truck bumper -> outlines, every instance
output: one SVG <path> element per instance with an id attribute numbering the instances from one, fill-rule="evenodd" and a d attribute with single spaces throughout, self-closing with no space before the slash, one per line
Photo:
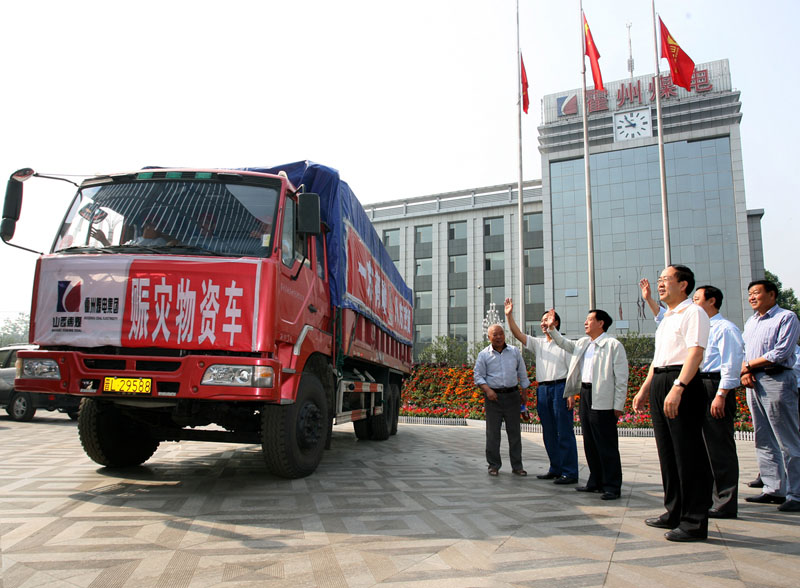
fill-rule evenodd
<path id="1" fill-rule="evenodd" d="M 53 361 L 58 367 L 58 378 L 16 377 L 14 387 L 19 390 L 93 397 L 120 398 L 195 399 L 221 401 L 243 401 L 281 403 L 281 365 L 277 360 L 262 358 L 198 355 L 174 357 L 136 355 L 108 355 L 87 353 L 76 351 L 58 351 L 39 350 L 18 353 L 18 362 L 32 359 Z M 267 366 L 273 369 L 272 387 L 256 387 L 248 385 L 205 385 L 201 383 L 206 370 L 213 365 Z M 137 391 L 112 391 L 106 382 L 112 379 L 128 379 L 142 385 L 133 386 Z"/>

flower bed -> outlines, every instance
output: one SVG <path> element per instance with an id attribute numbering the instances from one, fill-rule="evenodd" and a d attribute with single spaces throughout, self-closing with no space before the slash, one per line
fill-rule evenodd
<path id="1" fill-rule="evenodd" d="M 484 419 L 484 400 L 482 391 L 474 385 L 472 366 L 453 367 L 419 364 L 414 367 L 411 377 L 404 383 L 400 415 L 426 417 Z M 624 411 L 618 423 L 619 427 L 652 427 L 649 413 L 637 416 L 632 409 L 632 400 L 646 377 L 649 366 L 632 366 L 629 373 L 628 394 Z M 744 388 L 735 389 L 738 408 L 734 426 L 738 430 L 752 431 L 751 416 L 746 402 Z M 528 390 L 528 408 L 534 423 L 540 423 L 536 409 L 536 396 L 538 384 L 535 380 L 535 370 L 532 366 L 528 371 L 528 376 L 532 383 Z M 574 411 L 575 421 L 579 423 L 578 409 Z"/>

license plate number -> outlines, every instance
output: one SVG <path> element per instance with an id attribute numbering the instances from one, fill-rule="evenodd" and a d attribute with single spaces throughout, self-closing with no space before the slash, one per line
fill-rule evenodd
<path id="1" fill-rule="evenodd" d="M 111 377 L 104 378 L 103 392 L 111 392 L 133 394 L 150 394 L 152 389 L 152 380 L 149 378 L 133 378 Z"/>

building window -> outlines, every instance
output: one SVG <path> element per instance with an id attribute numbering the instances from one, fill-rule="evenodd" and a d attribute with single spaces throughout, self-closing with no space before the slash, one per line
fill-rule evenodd
<path id="1" fill-rule="evenodd" d="M 415 243 L 418 244 L 432 243 L 432 225 L 426 225 L 424 226 L 419 226 L 415 227 Z"/>
<path id="2" fill-rule="evenodd" d="M 535 232 L 542 231 L 543 229 L 542 213 L 530 213 L 523 215 L 523 230 L 526 232 Z"/>
<path id="3" fill-rule="evenodd" d="M 539 303 L 540 304 L 544 303 L 544 284 L 527 284 L 524 286 L 525 304 L 527 305 Z"/>
<path id="4" fill-rule="evenodd" d="M 415 259 L 416 266 L 415 269 L 415 276 L 417 277 L 432 276 L 432 259 L 430 258 Z"/>
<path id="5" fill-rule="evenodd" d="M 448 336 L 453 339 L 466 342 L 467 340 L 467 324 L 460 323 L 456 324 L 449 324 L 448 329 Z"/>
<path id="6" fill-rule="evenodd" d="M 487 237 L 494 236 L 498 236 L 503 234 L 503 217 L 497 217 L 495 218 L 490 218 L 484 219 L 484 236 Z"/>
<path id="7" fill-rule="evenodd" d="M 524 249 L 524 263 L 526 268 L 542 268 L 544 265 L 544 250 L 541 248 Z"/>
<path id="8" fill-rule="evenodd" d="M 497 286 L 495 287 L 488 287 L 484 289 L 484 303 L 485 309 L 489 308 L 490 303 L 494 302 L 499 313 L 502 315 L 505 298 L 505 290 L 504 286 Z"/>
<path id="9" fill-rule="evenodd" d="M 449 257 L 448 273 L 463 273 L 467 272 L 467 255 L 455 255 Z"/>
<path id="10" fill-rule="evenodd" d="M 485 271 L 495 271 L 504 269 L 504 252 L 491 252 L 485 254 L 485 265 L 484 267 Z"/>
<path id="11" fill-rule="evenodd" d="M 415 343 L 430 343 L 432 340 L 432 329 L 431 325 L 421 325 L 417 324 L 415 327 Z"/>
<path id="12" fill-rule="evenodd" d="M 449 308 L 461 308 L 467 306 L 467 289 L 450 289 L 449 292 Z"/>
<path id="13" fill-rule="evenodd" d="M 466 239 L 467 235 L 467 225 L 466 221 L 462 221 L 458 222 L 452 222 L 448 224 L 448 239 L 452 241 L 458 239 Z"/>
<path id="14" fill-rule="evenodd" d="M 385 247 L 399 246 L 400 236 L 400 229 L 388 229 L 383 231 L 383 242 Z"/>
<path id="15" fill-rule="evenodd" d="M 415 291 L 415 309 L 432 309 L 432 291 Z"/>

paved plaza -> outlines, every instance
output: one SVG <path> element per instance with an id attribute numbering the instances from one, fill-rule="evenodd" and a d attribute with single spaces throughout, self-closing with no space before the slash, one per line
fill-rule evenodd
<path id="1" fill-rule="evenodd" d="M 64 587 L 180 587 L 305 586 L 366 588 L 373 586 L 498 587 L 787 586 L 800 586 L 800 514 L 778 512 L 775 506 L 740 504 L 739 519 L 711 521 L 708 542 L 683 544 L 664 541 L 663 530 L 647 527 L 642 519 L 663 513 L 661 482 L 653 438 L 620 438 L 624 478 L 622 499 L 610 502 L 535 478 L 547 468 L 541 434 L 523 432 L 523 452 L 528 478 L 513 476 L 506 462 L 498 478 L 487 477 L 483 455 L 484 431 L 479 427 L 401 424 L 398 435 L 385 442 L 357 442 L 350 425 L 335 426 L 333 443 L 316 474 L 302 480 L 285 481 L 265 473 L 258 446 L 188 442 L 163 444 L 146 466 L 122 471 L 100 468 L 83 453 L 74 423 L 63 415 L 39 412 L 33 422 L 19 423 L 0 416 L 0 547 L 2 588 Z M 738 441 L 743 482 L 757 473 L 752 441 Z M 740 499 L 755 492 L 742 484 Z M 582 483 L 587 474 L 580 446 Z"/>

